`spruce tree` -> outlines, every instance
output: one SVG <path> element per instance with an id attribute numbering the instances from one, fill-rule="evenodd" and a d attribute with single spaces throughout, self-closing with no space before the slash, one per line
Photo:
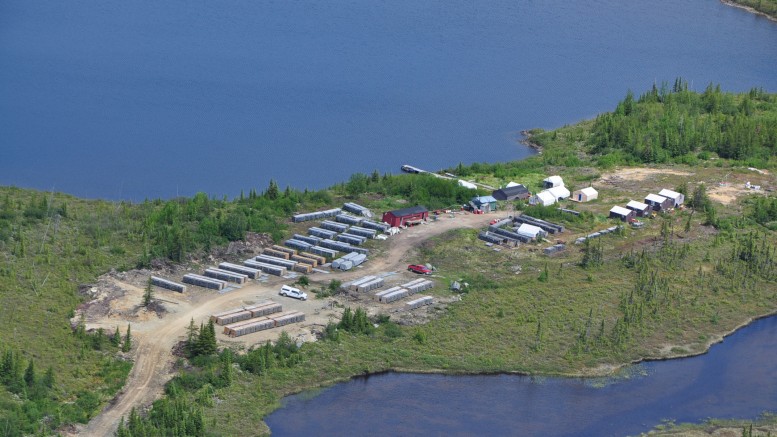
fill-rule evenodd
<path id="1" fill-rule="evenodd" d="M 192 318 L 188 327 L 186 328 L 187 332 L 187 338 L 185 347 L 187 356 L 190 358 L 196 355 L 197 342 L 199 330 L 195 324 L 193 318 Z"/>
<path id="2" fill-rule="evenodd" d="M 121 343 L 121 336 L 120 331 L 118 326 L 116 326 L 116 329 L 110 340 L 111 344 L 115 347 L 118 347 Z"/>
<path id="3" fill-rule="evenodd" d="M 131 329 L 130 324 L 128 324 L 127 329 L 122 347 L 122 351 L 124 352 L 128 352 L 131 350 L 132 344 L 131 333 Z"/>
<path id="4" fill-rule="evenodd" d="M 52 388 L 55 382 L 54 373 L 53 374 L 53 369 L 50 365 L 44 375 L 42 382 L 44 386 L 48 388 Z"/>
<path id="5" fill-rule="evenodd" d="M 153 287 L 151 279 L 149 277 L 149 279 L 146 286 L 143 297 L 143 305 L 144 307 L 148 307 L 151 303 L 153 298 Z"/>
<path id="6" fill-rule="evenodd" d="M 25 371 L 24 376 L 24 380 L 28 387 L 32 387 L 35 383 L 35 379 L 34 360 L 31 358 Z"/>

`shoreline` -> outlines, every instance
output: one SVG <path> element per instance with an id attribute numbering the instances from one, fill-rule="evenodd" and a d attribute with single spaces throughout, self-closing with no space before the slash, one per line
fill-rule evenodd
<path id="1" fill-rule="evenodd" d="M 436 369 L 390 368 L 356 374 L 349 377 L 340 377 L 318 383 L 318 384 L 296 388 L 282 394 L 279 400 L 278 407 L 272 409 L 264 416 L 262 420 L 282 407 L 281 399 L 310 390 L 325 388 L 358 379 L 368 379 L 373 376 L 377 376 L 392 373 L 422 374 L 456 376 L 485 376 L 508 375 L 536 377 L 571 378 L 599 378 L 613 376 L 617 372 L 627 367 L 645 362 L 656 362 L 695 357 L 707 354 L 714 345 L 721 343 L 728 337 L 740 330 L 761 319 L 777 316 L 777 310 L 760 315 L 751 317 L 729 330 L 721 334 L 717 334 L 705 344 L 701 351 L 678 354 L 669 354 L 665 356 L 648 356 L 616 365 L 601 365 L 595 368 L 584 369 L 580 372 L 564 373 L 554 373 L 511 371 L 464 371 Z"/>
<path id="2" fill-rule="evenodd" d="M 522 130 L 519 132 L 523 137 L 517 141 L 520 143 L 532 149 L 538 153 L 536 154 L 542 154 L 543 150 L 543 147 L 536 143 L 530 140 L 533 135 L 530 130 Z"/>
<path id="3" fill-rule="evenodd" d="M 756 10 L 755 8 L 737 3 L 732 0 L 720 0 L 722 4 L 733 7 L 737 8 L 742 9 L 748 12 L 765 18 L 769 20 L 777 23 L 777 17 L 774 17 L 766 13 Z"/>

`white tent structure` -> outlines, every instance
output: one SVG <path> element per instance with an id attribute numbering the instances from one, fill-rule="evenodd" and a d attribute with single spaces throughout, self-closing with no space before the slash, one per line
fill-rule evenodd
<path id="1" fill-rule="evenodd" d="M 516 231 L 518 234 L 532 239 L 544 238 L 548 233 L 541 228 L 530 224 L 522 223 Z"/>
<path id="2" fill-rule="evenodd" d="M 557 202 L 557 198 L 547 190 L 543 190 L 535 195 L 530 200 L 530 204 L 534 205 L 538 205 L 549 206 L 554 204 Z"/>
<path id="3" fill-rule="evenodd" d="M 560 176 L 556 175 L 547 178 L 543 180 L 543 184 L 544 188 L 551 188 L 555 187 L 564 186 L 564 184 L 563 180 Z"/>
<path id="4" fill-rule="evenodd" d="M 570 192 L 567 188 L 562 185 L 558 186 L 544 190 L 549 192 L 558 200 L 566 199 L 566 198 L 570 197 L 571 193 Z"/>

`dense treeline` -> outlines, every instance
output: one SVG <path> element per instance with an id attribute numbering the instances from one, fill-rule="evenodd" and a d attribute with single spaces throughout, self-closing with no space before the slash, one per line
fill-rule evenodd
<path id="1" fill-rule="evenodd" d="M 773 18 L 777 18 L 777 0 L 731 0 L 735 3 L 745 6 L 750 7 L 757 11 L 767 15 Z"/>
<path id="2" fill-rule="evenodd" d="M 723 158 L 739 160 L 762 166 L 777 155 L 777 96 L 754 88 L 748 93 L 737 95 L 721 91 L 719 86 L 709 85 L 702 94 L 689 90 L 686 81 L 678 78 L 671 88 L 665 83 L 659 87 L 655 86 L 636 100 L 630 91 L 613 112 L 602 114 L 596 118 L 588 141 L 592 152 L 603 157 L 600 161 L 616 164 L 620 161 L 641 163 L 682 162 L 691 162 L 697 159 L 709 159 L 711 152 Z"/>

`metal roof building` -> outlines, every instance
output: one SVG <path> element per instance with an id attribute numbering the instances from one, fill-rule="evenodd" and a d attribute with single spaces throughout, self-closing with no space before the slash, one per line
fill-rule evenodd
<path id="1" fill-rule="evenodd" d="M 582 189 L 574 191 L 572 195 L 571 200 L 579 202 L 587 202 L 598 198 L 598 191 L 591 187 L 587 187 Z"/>
<path id="2" fill-rule="evenodd" d="M 519 184 L 515 184 L 511 186 L 509 184 L 506 187 L 492 191 L 492 196 L 498 200 L 507 201 L 518 199 L 524 200 L 529 198 L 531 195 L 528 189 L 523 185 Z"/>
<path id="3" fill-rule="evenodd" d="M 662 189 L 659 193 L 659 195 L 668 198 L 672 199 L 674 203 L 673 207 L 678 207 L 684 203 L 684 195 L 680 193 L 670 190 L 666 189 Z"/>
<path id="4" fill-rule="evenodd" d="M 651 211 L 650 205 L 636 201 L 632 200 L 627 203 L 626 207 L 636 212 L 636 215 L 641 217 L 646 215 Z"/>
<path id="5" fill-rule="evenodd" d="M 387 212 L 383 214 L 383 221 L 393 227 L 400 227 L 407 224 L 413 224 L 427 219 L 429 213 L 426 207 L 418 205 L 416 206 L 406 208 Z"/>
<path id="6" fill-rule="evenodd" d="M 632 219 L 636 216 L 636 211 L 626 208 L 619 206 L 615 206 L 610 210 L 609 217 L 612 218 L 617 218 L 623 221 L 627 221 Z"/>

